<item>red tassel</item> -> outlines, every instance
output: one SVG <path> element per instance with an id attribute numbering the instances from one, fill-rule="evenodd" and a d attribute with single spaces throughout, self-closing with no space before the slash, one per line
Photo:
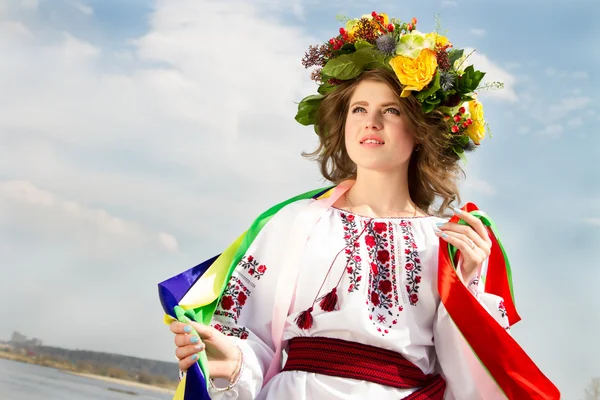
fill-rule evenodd
<path id="1" fill-rule="evenodd" d="M 321 298 L 319 304 L 323 311 L 330 312 L 336 309 L 337 304 L 338 300 L 337 291 L 335 287 L 333 290 Z"/>
<path id="2" fill-rule="evenodd" d="M 299 314 L 295 321 L 297 325 L 300 329 L 309 329 L 312 327 L 313 323 L 313 319 L 312 315 L 313 307 L 311 306 L 310 308 L 304 311 Z"/>

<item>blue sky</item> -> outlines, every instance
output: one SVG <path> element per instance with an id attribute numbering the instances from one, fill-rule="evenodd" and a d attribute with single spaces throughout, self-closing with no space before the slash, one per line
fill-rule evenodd
<path id="1" fill-rule="evenodd" d="M 376 10 L 403 19 L 418 17 L 420 31 L 434 30 L 437 14 L 451 41 L 458 47 L 477 49 L 472 62 L 506 84 L 506 90 L 481 94 L 493 133 L 469 159 L 462 197 L 488 212 L 497 222 L 513 266 L 517 305 L 524 320 L 514 328 L 514 336 L 563 391 L 565 399 L 580 399 L 589 378 L 600 375 L 600 348 L 594 344 L 600 335 L 600 302 L 596 294 L 600 273 L 596 253 L 600 240 L 600 170 L 598 159 L 600 113 L 597 81 L 600 6 L 591 1 L 510 1 L 485 3 L 467 0 L 414 2 L 329 1 L 323 6 L 312 0 L 193 0 L 165 1 L 5 0 L 0 3 L 0 203 L 0 240 L 1 262 L 0 301 L 10 307 L 0 307 L 0 338 L 8 338 L 14 329 L 43 339 L 47 344 L 115 352 L 173 361 L 172 337 L 163 324 L 155 284 L 221 251 L 265 208 L 296 193 L 325 185 L 313 164 L 299 156 L 316 145 L 314 133 L 294 122 L 295 102 L 317 90 L 299 61 L 309 44 L 318 44 L 338 32 L 337 13 L 355 17 Z"/>

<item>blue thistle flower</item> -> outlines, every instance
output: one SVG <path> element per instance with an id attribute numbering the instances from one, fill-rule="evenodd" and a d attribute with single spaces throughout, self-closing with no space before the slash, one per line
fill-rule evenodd
<path id="1" fill-rule="evenodd" d="M 393 36 L 389 34 L 380 36 L 376 40 L 376 46 L 378 50 L 387 56 L 391 56 L 391 55 L 395 54 L 396 48 L 396 42 Z"/>
<path id="2" fill-rule="evenodd" d="M 454 88 L 455 84 L 455 75 L 446 71 L 442 71 L 440 75 L 440 85 L 443 91 L 448 91 Z"/>

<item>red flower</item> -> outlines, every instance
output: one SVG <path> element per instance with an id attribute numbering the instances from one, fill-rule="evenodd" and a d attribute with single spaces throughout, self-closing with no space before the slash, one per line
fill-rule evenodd
<path id="1" fill-rule="evenodd" d="M 374 306 L 378 306 L 380 304 L 380 300 L 378 295 L 377 292 L 371 292 L 371 302 Z"/>
<path id="2" fill-rule="evenodd" d="M 222 328 L 223 329 L 221 325 L 220 324 L 216 324 L 215 326 L 214 324 L 214 329 L 215 329 L 222 332 Z"/>
<path id="3" fill-rule="evenodd" d="M 360 282 L 362 278 L 362 276 L 358 276 L 356 279 L 356 282 Z"/>
<path id="4" fill-rule="evenodd" d="M 351 267 L 347 267 L 347 273 L 350 274 L 353 272 L 353 268 Z"/>
<path id="5" fill-rule="evenodd" d="M 248 262 L 252 262 L 254 259 L 252 255 L 249 255 L 248 258 Z"/>
<path id="6" fill-rule="evenodd" d="M 379 323 L 385 323 L 386 319 L 386 317 L 384 315 L 378 314 L 377 319 Z"/>
<path id="7" fill-rule="evenodd" d="M 373 274 L 377 274 L 378 272 L 378 268 L 376 264 L 375 263 L 371 263 L 371 270 Z"/>
<path id="8" fill-rule="evenodd" d="M 418 276 L 415 277 L 415 281 L 417 284 L 421 282 L 421 276 L 416 275 Z"/>
<path id="9" fill-rule="evenodd" d="M 378 252 L 377 256 L 377 260 L 382 263 L 386 263 L 389 261 L 390 257 L 390 255 L 388 251 L 386 250 L 382 250 Z"/>
<path id="10" fill-rule="evenodd" d="M 254 275 L 254 271 L 255 272 L 253 268 L 252 268 L 248 270 L 248 272 L 250 275 Z"/>
<path id="11" fill-rule="evenodd" d="M 375 232 L 376 232 L 379 234 L 383 233 L 387 228 L 387 227 L 386 223 L 380 222 L 376 222 L 378 223 L 375 223 L 373 228 Z"/>
<path id="12" fill-rule="evenodd" d="M 412 304 L 416 304 L 418 301 L 418 295 L 415 293 L 414 293 L 410 295 L 410 301 Z"/>
<path id="13" fill-rule="evenodd" d="M 420 259 L 419 258 L 415 258 L 415 260 L 413 260 L 417 263 L 420 263 Z"/>
<path id="14" fill-rule="evenodd" d="M 264 274 L 266 272 L 266 268 L 267 269 L 265 265 L 261 265 L 258 267 L 258 271 L 260 274 Z"/>
<path id="15" fill-rule="evenodd" d="M 243 339 L 247 339 L 248 337 L 248 333 L 247 331 L 243 331 L 241 334 L 240 338 Z"/>
<path id="16" fill-rule="evenodd" d="M 367 235 L 365 239 L 367 246 L 371 247 L 375 246 L 376 242 L 374 237 L 370 235 Z"/>
<path id="17" fill-rule="evenodd" d="M 354 215 L 348 215 L 347 220 L 351 222 L 353 222 L 355 219 Z"/>
<path id="18" fill-rule="evenodd" d="M 351 284 L 348 289 L 348 292 L 351 292 L 354 288 L 354 284 Z"/>
<path id="19" fill-rule="evenodd" d="M 411 253 L 412 252 L 408 249 L 405 249 L 405 254 L 407 254 L 407 255 Z"/>
<path id="20" fill-rule="evenodd" d="M 389 293 L 392 289 L 392 285 L 391 281 L 387 280 L 383 280 L 379 282 L 379 289 L 385 294 Z"/>
<path id="21" fill-rule="evenodd" d="M 405 269 L 408 271 L 410 271 L 414 269 L 414 264 L 410 263 L 408 263 L 405 265 Z"/>
<path id="22" fill-rule="evenodd" d="M 248 297 L 247 296 L 244 292 L 240 292 L 238 296 L 238 301 L 241 306 L 245 305 L 245 303 Z"/>
<path id="23" fill-rule="evenodd" d="M 354 261 L 357 262 L 361 262 L 361 257 L 357 255 L 355 256 L 354 257 Z"/>
<path id="24" fill-rule="evenodd" d="M 404 238 L 403 236 L 404 240 L 409 240 L 409 236 L 404 236 Z"/>
<path id="25" fill-rule="evenodd" d="M 221 307 L 225 310 L 230 310 L 234 303 L 232 297 L 230 296 L 224 296 L 221 301 Z"/>

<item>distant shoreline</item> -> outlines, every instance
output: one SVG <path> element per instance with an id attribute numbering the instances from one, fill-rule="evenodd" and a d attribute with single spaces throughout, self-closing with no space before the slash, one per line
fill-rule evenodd
<path id="1" fill-rule="evenodd" d="M 175 393 L 175 389 L 154 385 L 141 383 L 131 380 L 115 378 L 96 374 L 79 372 L 64 368 L 59 365 L 48 365 L 44 363 L 40 363 L 35 360 L 24 355 L 8 352 L 0 351 L 0 359 L 5 359 L 13 361 L 53 368 L 69 374 L 98 380 L 106 382 L 117 383 L 127 387 L 150 390 L 163 393 L 173 394 Z"/>
<path id="2" fill-rule="evenodd" d="M 127 380 L 92 374 L 74 372 L 72 371 L 65 371 L 63 372 L 78 376 L 89 378 L 112 383 L 117 383 L 126 386 L 135 388 L 151 390 L 169 394 L 174 394 L 175 390 L 170 389 L 152 385 L 145 384 L 133 381 Z"/>

